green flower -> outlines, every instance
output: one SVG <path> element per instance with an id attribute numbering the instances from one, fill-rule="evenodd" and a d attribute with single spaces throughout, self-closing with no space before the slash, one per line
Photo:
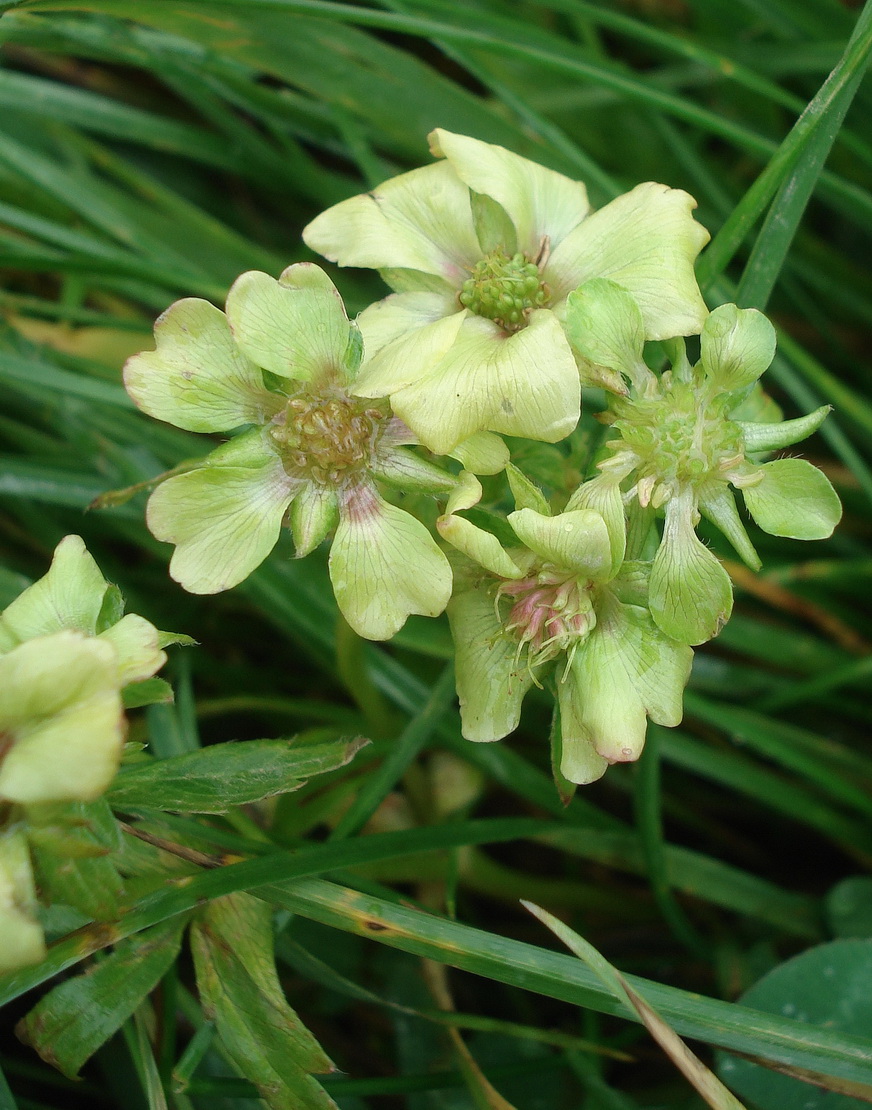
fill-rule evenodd
<path id="1" fill-rule="evenodd" d="M 596 279 L 569 296 L 566 325 L 579 352 L 591 363 L 630 382 L 628 396 L 611 398 L 606 418 L 617 434 L 608 445 L 613 456 L 600 464 L 600 474 L 577 491 L 574 504 L 617 515 L 623 502 L 636 502 L 642 510 L 661 509 L 665 516 L 663 537 L 653 562 L 650 579 L 650 609 L 658 625 L 670 637 L 693 645 L 715 636 L 732 611 L 732 589 L 728 575 L 713 553 L 696 537 L 695 528 L 702 513 L 722 531 L 749 566 L 758 570 L 761 563 L 741 521 L 730 485 L 742 491 L 748 511 L 764 532 L 803 540 L 829 537 L 841 517 L 841 505 L 827 478 L 807 461 L 790 457 L 760 463 L 757 454 L 790 446 L 816 431 L 829 410 L 825 407 L 797 420 L 766 422 L 742 420 L 749 406 L 749 394 L 774 357 L 776 339 L 772 325 L 761 313 L 726 304 L 713 311 L 702 328 L 700 361 L 691 368 L 681 346 L 670 370 L 656 376 L 643 361 L 644 328 L 640 308 L 630 294 L 612 282 Z"/>
<path id="2" fill-rule="evenodd" d="M 505 549 L 493 535 L 450 512 L 440 520 L 440 533 L 468 558 L 457 565 L 455 593 L 447 609 L 456 651 L 456 674 L 464 737 L 477 742 L 501 739 L 518 726 L 524 694 L 550 664 L 555 663 L 562 738 L 561 772 L 570 782 L 587 783 L 601 777 L 610 763 L 637 759 L 644 742 L 647 717 L 669 727 L 681 722 L 682 692 L 690 672 L 692 649 L 668 638 L 657 628 L 646 607 L 644 565 L 623 562 L 623 530 L 613 533 L 600 514 L 588 509 L 572 509 L 552 517 L 528 506 L 509 514 L 509 521 L 522 546 Z M 469 507 L 472 497 L 451 507 Z"/>
<path id="3" fill-rule="evenodd" d="M 709 234 L 690 217 L 695 203 L 687 193 L 654 183 L 643 184 L 591 214 L 585 186 L 497 146 L 439 129 L 430 135 L 432 153 L 444 160 L 391 179 L 374 190 L 339 203 L 316 218 L 302 233 L 307 244 L 341 266 L 375 267 L 395 293 L 360 315 L 368 358 L 353 389 L 357 395 L 370 398 L 389 396 L 394 410 L 429 448 L 443 454 L 480 429 L 553 442 L 566 437 L 579 419 L 580 392 L 577 365 L 561 324 L 567 295 L 593 276 L 609 276 L 634 293 L 642 307 L 647 339 L 699 332 L 706 314 L 693 273 L 693 262 Z"/>
<path id="4" fill-rule="evenodd" d="M 27 841 L 22 830 L 16 826 L 0 832 L 0 974 L 5 974 L 42 961 L 46 951 L 43 931 L 37 919 L 37 900 Z"/>
<path id="5" fill-rule="evenodd" d="M 225 314 L 204 300 L 186 299 L 171 306 L 155 324 L 156 350 L 133 357 L 125 368 L 125 385 L 136 403 L 149 414 L 191 431 L 222 432 L 252 424 L 187 472 L 164 481 L 149 498 L 147 523 L 156 538 L 176 545 L 169 572 L 188 591 L 206 594 L 228 589 L 245 579 L 275 547 L 286 512 L 299 556 L 307 555 L 335 528 L 328 569 L 340 609 L 354 630 L 371 639 L 389 639 L 412 613 L 435 615 L 443 610 L 450 594 L 450 567 L 423 523 L 381 496 L 377 482 L 408 491 L 446 492 L 455 485 L 452 476 L 406 449 L 416 438 L 381 404 L 365 403 L 351 392 L 362 353 L 359 332 L 348 320 L 336 288 L 318 266 L 300 263 L 287 269 L 278 281 L 259 271 L 242 274 L 229 292 Z"/>

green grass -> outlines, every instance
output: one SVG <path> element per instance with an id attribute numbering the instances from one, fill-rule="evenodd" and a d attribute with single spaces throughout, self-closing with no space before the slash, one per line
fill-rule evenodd
<path id="1" fill-rule="evenodd" d="M 840 918 L 831 891 L 872 864 L 872 755 L 869 680 L 872 463 L 870 366 L 872 190 L 872 88 L 862 81 L 872 44 L 872 9 L 828 0 L 707 0 L 619 5 L 568 0 L 197 0 L 37 0 L 0 5 L 0 308 L 0 607 L 43 572 L 60 537 L 77 531 L 136 613 L 197 638 L 200 647 L 172 651 L 176 704 L 132 712 L 132 736 L 165 758 L 214 742 L 305 733 L 372 738 L 355 760 L 269 805 L 203 821 L 143 812 L 145 828 L 247 858 L 137 898 L 112 930 L 92 925 L 53 946 L 46 964 L 0 983 L 8 1029 L 40 995 L 19 996 L 106 947 L 228 892 L 249 890 L 277 907 L 279 967 L 289 1002 L 343 1073 L 324 1082 L 342 1110 L 454 1110 L 499 1105 L 445 1032 L 451 1019 L 428 992 L 422 957 L 446 968 L 466 1046 L 490 1082 L 517 1110 L 683 1108 L 703 1105 L 620 1001 L 518 904 L 524 897 L 559 915 L 606 956 L 710 1064 L 717 1048 L 811 1073 L 840 1091 L 872 1090 L 872 1038 L 847 1025 L 827 1028 L 749 1009 L 736 999 L 763 974 L 795 954 L 837 936 L 872 936 L 872 912 Z M 736 613 L 721 637 L 698 652 L 681 729 L 656 729 L 638 767 L 617 767 L 563 805 L 550 779 L 545 702 L 531 699 L 520 732 L 497 745 L 470 745 L 459 736 L 446 624 L 413 618 L 391 646 L 360 643 L 338 619 L 321 554 L 296 563 L 285 542 L 243 586 L 210 599 L 185 595 L 165 574 L 169 551 L 144 529 L 144 492 L 115 508 L 87 511 L 100 493 L 136 484 L 203 452 L 195 437 L 139 415 L 119 384 L 124 357 L 149 345 L 153 317 L 180 295 L 222 300 L 237 273 L 310 258 L 299 231 L 323 207 L 427 160 L 426 133 L 438 125 L 501 144 L 587 182 L 595 204 L 650 178 L 690 190 L 713 237 L 698 269 L 708 299 L 767 308 L 780 332 L 770 388 L 788 417 L 831 403 L 835 411 L 804 452 L 830 475 L 847 508 L 834 539 L 812 546 L 754 534 L 765 567 L 756 581 L 737 577 Z M 193 997 L 191 961 L 185 956 L 73 1086 L 12 1038 L 0 1050 L 0 1110 L 65 1106 L 241 1110 L 257 1104 Z M 384 293 L 376 277 L 333 273 L 353 313 Z M 583 459 L 596 425 L 587 413 L 572 445 Z M 548 451 L 523 463 L 548 483 Z M 452 811 L 446 772 L 463 798 Z"/>

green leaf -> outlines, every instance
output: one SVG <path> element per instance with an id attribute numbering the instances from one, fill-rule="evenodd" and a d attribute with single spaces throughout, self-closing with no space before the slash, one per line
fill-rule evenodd
<path id="1" fill-rule="evenodd" d="M 849 1034 L 866 1035 L 872 1022 L 872 939 L 842 939 L 812 948 L 773 969 L 741 997 L 741 1003 L 764 1013 L 787 1015 L 802 1023 Z M 794 1078 L 790 1074 L 807 1075 L 804 1069 L 782 1068 L 788 1074 L 778 1074 L 746 1059 L 721 1058 L 719 1074 L 761 1110 L 781 1110 L 785 1107 L 800 1106 L 807 1110 L 864 1110 L 872 1099 L 872 1084 L 845 1082 L 815 1075 L 813 1087 Z"/>
<path id="2" fill-rule="evenodd" d="M 253 1082 L 271 1110 L 335 1110 L 335 1103 L 309 1073 L 332 1072 L 334 1066 L 288 1004 L 281 989 L 273 961 L 272 916 L 269 906 L 247 895 L 237 894 L 214 901 L 192 926 L 191 937 L 198 987 L 205 1013 L 216 1024 L 226 1052 L 242 1074 Z"/>
<path id="3" fill-rule="evenodd" d="M 310 777 L 345 766 L 368 741 L 356 737 L 310 745 L 295 744 L 293 740 L 245 741 L 215 744 L 197 751 L 124 768 L 113 783 L 108 798 L 112 806 L 120 810 L 142 807 L 204 813 L 225 813 L 233 807 L 297 789 Z"/>
<path id="4" fill-rule="evenodd" d="M 177 956 L 186 919 L 182 917 L 171 919 L 120 943 L 112 954 L 98 963 L 86 974 L 70 979 L 51 990 L 16 1027 L 17 1035 L 38 1052 L 45 1061 L 71 1078 L 76 1078 L 81 1067 L 120 1027 L 157 985 Z"/>

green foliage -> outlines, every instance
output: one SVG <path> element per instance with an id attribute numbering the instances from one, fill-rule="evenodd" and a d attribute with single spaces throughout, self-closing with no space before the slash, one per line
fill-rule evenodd
<path id="1" fill-rule="evenodd" d="M 499 1094 L 520 1110 L 688 1105 L 689 1088 L 638 1031 L 626 1006 L 576 958 L 554 950 L 517 901 L 532 898 L 593 944 L 707 1063 L 723 1048 L 722 1078 L 763 1110 L 769 1083 L 792 1085 L 772 1105 L 855 1098 L 872 1084 L 868 1020 L 848 1021 L 868 958 L 872 789 L 868 688 L 872 396 L 868 364 L 872 150 L 869 120 L 870 9 L 821 0 L 616 4 L 578 0 L 397 0 L 349 5 L 327 0 L 38 0 L 3 4 L 0 82 L 0 305 L 0 608 L 43 575 L 61 537 L 81 533 L 103 574 L 153 626 L 185 629 L 201 646 L 169 649 L 163 676 L 130 683 L 122 693 L 129 726 L 123 768 L 109 796 L 123 827 L 102 802 L 64 803 L 31 818 L 27 837 L 50 947 L 45 962 L 0 979 L 9 1025 L 23 1016 L 29 1039 L 78 1085 L 8 1037 L 0 1050 L 0 1108 L 99 1106 L 246 1109 L 258 1095 L 271 1105 L 470 1110 L 487 1091 L 445 1030 L 454 1028 Z M 680 730 L 654 727 L 642 763 L 560 797 L 550 778 L 548 699 L 532 686 L 518 733 L 491 745 L 463 741 L 453 703 L 448 623 L 412 617 L 390 646 L 363 643 L 338 619 L 323 549 L 297 561 L 284 541 L 246 582 L 222 597 L 193 599 L 167 578 L 168 549 L 143 526 L 145 493 L 221 443 L 137 413 L 120 384 L 123 360 L 147 347 L 154 316 L 180 297 L 202 297 L 221 307 L 237 274 L 313 260 L 299 233 L 323 209 L 427 162 L 426 133 L 438 127 L 502 145 L 586 184 L 596 208 L 648 179 L 690 191 L 713 238 L 696 270 L 708 302 L 766 309 L 780 334 L 767 388 L 845 504 L 843 524 L 814 550 L 782 535 L 823 534 L 836 514 L 828 488 L 788 521 L 757 504 L 766 533 L 742 518 L 765 570 L 756 576 L 734 562 L 720 532 L 701 524 L 703 549 L 727 560 L 735 611 L 716 643 L 698 650 Z M 513 506 L 491 478 L 469 519 L 486 531 L 510 509 L 557 510 L 602 458 L 601 396 L 588 391 L 579 429 L 557 446 L 511 441 Z M 780 416 L 751 395 L 735 413 L 749 451 L 785 450 L 767 431 Z M 352 316 L 387 292 L 374 273 L 330 269 Z M 445 967 L 456 1013 L 421 977 L 421 957 Z M 793 500 L 798 461 L 787 456 L 775 500 Z M 743 542 L 720 502 L 710 516 L 731 542 Z M 644 360 L 658 369 L 679 355 L 649 343 Z M 94 499 L 124 488 L 126 500 L 87 513 Z M 435 518 L 427 498 L 413 491 L 401 503 Z"/>

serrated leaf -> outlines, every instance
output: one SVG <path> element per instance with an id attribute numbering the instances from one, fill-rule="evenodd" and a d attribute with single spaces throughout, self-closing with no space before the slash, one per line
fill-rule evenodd
<path id="1" fill-rule="evenodd" d="M 310 745 L 297 744 L 294 740 L 272 740 L 233 742 L 212 745 L 203 749 L 122 769 L 109 791 L 108 800 L 116 810 L 140 806 L 185 812 L 224 813 L 232 807 L 295 790 L 311 777 L 344 766 L 368 741 L 358 736 Z"/>
<path id="2" fill-rule="evenodd" d="M 245 1077 L 252 1081 L 271 1110 L 336 1110 L 334 1102 L 310 1074 L 333 1071 L 332 1063 L 286 1001 L 274 966 L 271 912 L 269 905 L 243 893 L 215 899 L 192 926 L 191 939 L 198 988 L 206 1017 L 215 1023 L 227 1054 Z"/>
<path id="3" fill-rule="evenodd" d="M 112 954 L 81 975 L 62 983 L 45 996 L 16 1027 L 17 1036 L 37 1051 L 44 1060 L 70 1078 L 75 1078 L 80 1068 L 121 1026 L 155 987 L 171 965 L 178 952 L 186 919 L 174 918 L 121 942 Z"/>

